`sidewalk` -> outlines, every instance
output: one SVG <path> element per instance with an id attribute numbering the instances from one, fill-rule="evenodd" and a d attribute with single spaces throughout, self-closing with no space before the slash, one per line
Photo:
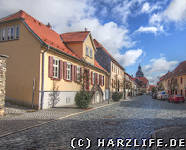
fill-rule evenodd
<path id="1" fill-rule="evenodd" d="M 20 109 L 18 108 L 19 106 L 17 108 L 10 106 L 11 107 L 5 109 L 5 116 L 0 118 L 0 137 L 6 136 L 6 135 L 10 134 L 24 130 L 37 126 L 54 121 L 61 119 L 78 114 L 84 112 L 94 110 L 94 109 L 106 106 L 108 106 L 108 101 L 106 101 L 100 104 L 90 105 L 90 108 L 86 109 L 80 109 L 78 108 L 74 105 L 63 107 L 54 108 L 43 110 L 35 111 L 37 110 L 28 109 L 20 107 Z M 115 104 L 117 102 L 110 101 L 110 103 L 109 105 Z"/>
<path id="2" fill-rule="evenodd" d="M 152 136 L 152 138 L 158 139 L 160 138 L 164 140 L 164 143 L 169 143 L 169 140 L 172 139 L 177 139 L 175 140 L 179 141 L 179 139 L 184 139 L 186 140 L 186 126 L 179 126 L 177 127 L 169 127 L 160 129 L 156 131 L 155 132 Z M 186 141 L 185 142 L 185 147 L 173 147 L 171 148 L 176 150 L 177 148 L 178 150 L 181 149 L 186 149 Z M 170 148 L 158 148 L 154 147 L 155 150 L 162 149 L 160 150 L 167 149 L 172 149 Z"/>

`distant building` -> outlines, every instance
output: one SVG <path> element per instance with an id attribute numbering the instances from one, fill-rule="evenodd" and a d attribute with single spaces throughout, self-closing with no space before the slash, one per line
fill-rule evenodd
<path id="1" fill-rule="evenodd" d="M 149 83 L 148 79 L 145 77 L 141 67 L 141 64 L 140 66 L 139 64 L 138 69 L 136 73 L 136 77 L 135 80 L 138 85 L 138 86 L 140 90 L 140 92 L 145 93 L 148 91 Z"/>

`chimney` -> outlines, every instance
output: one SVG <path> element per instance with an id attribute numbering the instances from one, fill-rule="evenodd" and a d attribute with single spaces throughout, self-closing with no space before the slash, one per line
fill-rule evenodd
<path id="1" fill-rule="evenodd" d="M 52 27 L 50 23 L 48 21 L 48 24 L 46 25 L 49 29 L 50 28 Z"/>
<path id="2" fill-rule="evenodd" d="M 85 31 L 87 31 L 87 28 L 85 26 Z"/>

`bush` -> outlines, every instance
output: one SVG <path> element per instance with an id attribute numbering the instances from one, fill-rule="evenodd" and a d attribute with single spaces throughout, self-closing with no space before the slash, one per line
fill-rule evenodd
<path id="1" fill-rule="evenodd" d="M 81 92 L 77 92 L 75 98 L 75 102 L 78 107 L 83 108 L 88 108 L 89 105 L 91 101 L 91 96 L 89 92 L 85 91 L 79 91 Z"/>
<path id="2" fill-rule="evenodd" d="M 112 95 L 113 102 L 114 101 L 119 101 L 122 97 L 122 93 L 116 92 L 115 91 Z"/>

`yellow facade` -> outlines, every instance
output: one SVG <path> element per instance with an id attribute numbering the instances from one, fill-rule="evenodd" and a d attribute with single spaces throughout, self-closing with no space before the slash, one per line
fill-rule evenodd
<path id="1" fill-rule="evenodd" d="M 111 63 L 111 70 L 110 81 L 111 85 L 110 88 L 111 92 L 115 92 L 119 90 L 119 92 L 122 92 L 124 88 L 124 70 L 120 68 L 120 66 L 116 63 L 113 61 Z"/>
<path id="2" fill-rule="evenodd" d="M 33 82 L 35 79 L 35 85 L 34 98 L 33 98 L 35 107 L 36 106 L 38 106 L 39 102 L 38 103 L 39 95 L 39 87 L 40 79 L 39 81 L 40 71 L 40 51 L 41 47 L 39 42 L 26 28 L 24 24 L 20 21 L 16 21 L 4 24 L 0 24 L 0 28 L 17 25 L 20 25 L 20 36 L 18 40 L 0 41 L 0 53 L 9 56 L 9 58 L 7 62 L 7 69 L 6 90 L 6 94 L 7 98 L 16 103 L 24 105 L 31 105 L 32 101 L 33 89 Z"/>

